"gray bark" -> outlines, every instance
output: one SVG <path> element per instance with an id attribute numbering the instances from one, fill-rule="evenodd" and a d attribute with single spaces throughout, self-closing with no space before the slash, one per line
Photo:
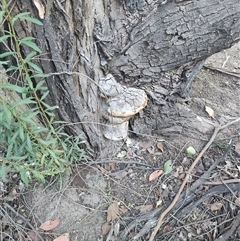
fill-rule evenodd
<path id="1" fill-rule="evenodd" d="M 231 46 L 240 39 L 240 13 L 239 0 L 230 0 L 226 1 L 218 0 L 163 1 L 149 0 L 64 0 L 41 0 L 46 10 L 42 27 L 20 21 L 16 27 L 16 31 L 19 37 L 30 36 L 36 37 L 36 42 L 43 52 L 36 61 L 45 73 L 54 73 L 46 81 L 51 94 L 49 100 L 50 104 L 59 106 L 59 118 L 75 125 L 69 125 L 68 130 L 74 134 L 82 134 L 86 140 L 87 145 L 97 152 L 101 152 L 109 143 L 103 136 L 102 132 L 106 121 L 103 117 L 105 110 L 105 100 L 101 98 L 98 84 L 100 79 L 108 73 L 113 74 L 119 83 L 129 86 L 135 86 L 145 89 L 151 99 L 158 104 L 164 104 L 167 98 L 181 87 L 183 74 L 189 75 L 188 71 L 200 61 L 213 54 Z M 15 4 L 13 9 L 15 13 L 27 11 L 31 11 L 31 16 L 38 18 L 38 12 L 32 1 L 19 0 Z"/>

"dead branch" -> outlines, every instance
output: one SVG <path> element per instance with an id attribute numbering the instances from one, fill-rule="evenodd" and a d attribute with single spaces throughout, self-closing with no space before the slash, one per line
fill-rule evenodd
<path id="1" fill-rule="evenodd" d="M 204 65 L 205 68 L 215 71 L 219 71 L 218 72 L 226 74 L 232 76 L 239 78 L 240 78 L 240 73 L 238 73 L 230 71 L 225 70 L 220 68 L 211 67 L 210 65 Z"/>

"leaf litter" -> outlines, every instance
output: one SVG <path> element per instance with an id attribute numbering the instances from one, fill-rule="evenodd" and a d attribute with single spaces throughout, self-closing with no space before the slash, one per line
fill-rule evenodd
<path id="1" fill-rule="evenodd" d="M 39 229 L 41 229 L 45 231 L 49 231 L 57 227 L 60 223 L 60 219 L 56 219 L 54 220 L 48 220 L 43 223 L 39 226 Z"/>

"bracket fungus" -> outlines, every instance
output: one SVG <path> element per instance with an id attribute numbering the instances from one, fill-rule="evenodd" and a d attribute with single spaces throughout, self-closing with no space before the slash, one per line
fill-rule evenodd
<path id="1" fill-rule="evenodd" d="M 113 76 L 109 74 L 106 79 L 102 79 L 99 83 L 99 85 L 103 94 L 108 97 L 107 102 L 107 114 L 105 117 L 108 121 L 107 126 L 105 130 L 104 135 L 107 139 L 114 140 L 119 140 L 123 139 L 127 136 L 129 119 L 135 115 L 147 105 L 147 96 L 144 90 L 139 89 L 130 87 L 128 88 L 123 86 L 116 82 Z"/>

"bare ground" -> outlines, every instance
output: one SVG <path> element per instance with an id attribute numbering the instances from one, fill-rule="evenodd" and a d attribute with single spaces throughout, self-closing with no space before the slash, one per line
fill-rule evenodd
<path id="1" fill-rule="evenodd" d="M 8 232 L 11 221 L 15 223 L 16 230 L 27 233 L 26 227 L 32 229 L 37 227 L 46 220 L 60 219 L 60 226 L 48 232 L 37 231 L 45 241 L 52 240 L 63 233 L 70 232 L 70 240 L 92 241 L 109 240 L 148 240 L 159 216 L 169 205 L 173 201 L 190 166 L 198 154 L 209 140 L 216 126 L 228 123 L 233 120 L 240 117 L 240 79 L 236 73 L 240 74 L 240 42 L 231 49 L 211 57 L 205 64 L 209 67 L 204 67 L 195 79 L 189 101 L 185 103 L 175 102 L 168 106 L 154 106 L 145 110 L 145 115 L 148 119 L 143 121 L 139 119 L 131 123 L 131 129 L 139 135 L 130 133 L 129 138 L 120 144 L 118 153 L 108 160 L 97 160 L 93 162 L 75 167 L 73 175 L 64 177 L 46 186 L 36 184 L 35 186 L 21 194 L 5 200 L 15 211 L 5 206 L 9 213 L 2 222 L 2 231 Z M 235 149 L 240 138 L 240 121 L 220 131 L 216 136 L 212 144 L 194 168 L 180 198 L 172 212 L 166 216 L 155 240 L 240 240 L 240 153 Z M 163 175 L 150 182 L 149 177 L 152 172 L 164 169 L 164 163 L 170 159 L 173 164 L 172 171 L 167 175 Z M 187 157 L 186 150 L 191 145 L 197 152 L 193 157 Z M 206 106 L 210 107 L 214 112 L 211 118 L 205 110 Z M 106 233 L 108 228 L 112 229 L 106 235 L 102 236 L 102 228 Z M 219 163 L 210 172 L 210 167 L 217 162 Z M 154 117 L 157 112 L 161 114 L 158 120 Z M 199 178 L 205 174 L 204 179 Z M 107 217 L 110 221 L 107 225 Z"/>

